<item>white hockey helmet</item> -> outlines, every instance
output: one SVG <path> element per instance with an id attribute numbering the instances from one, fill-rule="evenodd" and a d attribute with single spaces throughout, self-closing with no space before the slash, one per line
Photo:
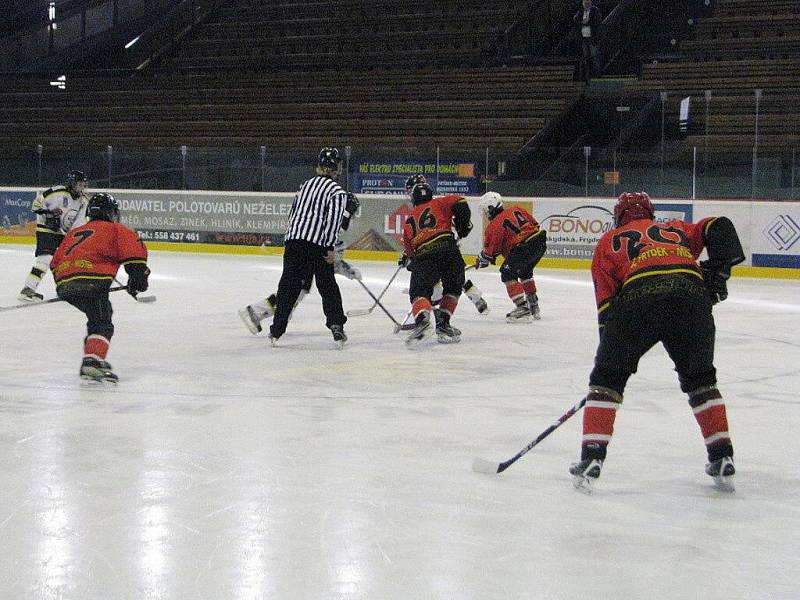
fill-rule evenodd
<path id="1" fill-rule="evenodd" d="M 502 199 L 499 193 L 491 191 L 486 193 L 480 198 L 479 205 L 483 213 L 485 213 L 490 219 L 500 212 L 504 209 Z"/>

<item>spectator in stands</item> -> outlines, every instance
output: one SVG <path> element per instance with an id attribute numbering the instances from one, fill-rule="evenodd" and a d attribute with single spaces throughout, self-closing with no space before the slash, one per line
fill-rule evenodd
<path id="1" fill-rule="evenodd" d="M 600 75 L 600 51 L 598 47 L 602 22 L 602 18 L 599 9 L 593 5 L 592 0 L 582 0 L 582 6 L 578 8 L 573 20 L 576 25 L 581 42 L 582 68 L 583 79 L 588 82 L 593 76 Z"/>

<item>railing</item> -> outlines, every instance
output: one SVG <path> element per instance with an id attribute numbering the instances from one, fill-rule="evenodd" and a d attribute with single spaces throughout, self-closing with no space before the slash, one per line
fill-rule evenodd
<path id="1" fill-rule="evenodd" d="M 489 143 L 482 148 L 440 147 L 418 148 L 353 146 L 348 179 L 351 183 L 361 174 L 377 189 L 383 187 L 402 190 L 397 178 L 404 179 L 404 167 L 392 167 L 396 164 L 423 164 L 430 181 L 462 170 L 472 195 L 493 189 L 505 195 L 552 196 L 590 196 L 613 197 L 625 190 L 645 190 L 659 198 L 800 199 L 800 146 L 779 148 L 745 147 L 735 151 L 673 141 L 647 148 L 590 147 L 582 137 L 568 148 L 546 148 L 541 150 L 559 158 L 545 172 L 536 177 L 525 175 L 525 164 L 516 153 L 495 151 Z M 214 148 L 188 145 L 147 149 L 120 145 L 85 148 L 41 144 L 27 150 L 19 158 L 0 160 L 0 186 L 48 186 L 61 182 L 70 169 L 85 170 L 94 188 L 119 187 L 142 189 L 195 189 L 251 191 L 292 191 L 313 171 L 317 150 L 284 149 L 266 146 Z M 371 171 L 363 165 L 384 165 Z M 449 164 L 446 171 L 436 167 Z"/>

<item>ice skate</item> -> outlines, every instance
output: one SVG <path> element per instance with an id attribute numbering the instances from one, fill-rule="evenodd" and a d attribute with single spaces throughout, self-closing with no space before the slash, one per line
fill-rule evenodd
<path id="1" fill-rule="evenodd" d="M 732 457 L 723 457 L 715 461 L 707 464 L 705 468 L 705 472 L 714 479 L 714 484 L 717 489 L 724 492 L 731 493 L 735 491 L 734 480 L 735 469 Z"/>
<path id="2" fill-rule="evenodd" d="M 438 312 L 436 315 L 436 328 L 435 330 L 438 338 L 438 342 L 444 344 L 460 342 L 461 330 L 452 326 L 450 323 L 450 318 L 448 314 Z"/>
<path id="3" fill-rule="evenodd" d="M 335 324 L 330 326 L 330 328 L 334 341 L 336 344 L 338 349 L 342 349 L 347 341 L 348 339 L 344 331 L 343 330 L 343 326 Z"/>
<path id="4" fill-rule="evenodd" d="M 432 335 L 434 329 L 432 326 L 430 317 L 427 312 L 423 312 L 417 317 L 414 328 L 406 339 L 405 344 L 410 347 L 415 347 Z"/>
<path id="5" fill-rule="evenodd" d="M 530 310 L 527 305 L 523 305 L 516 308 L 510 312 L 506 316 L 507 322 L 512 323 L 531 323 L 531 314 Z"/>
<path id="6" fill-rule="evenodd" d="M 540 309 L 538 303 L 538 298 L 537 294 L 533 293 L 533 294 L 526 294 L 526 300 L 530 313 L 535 321 L 541 319 L 540 313 Z"/>
<path id="7" fill-rule="evenodd" d="M 33 289 L 27 286 L 23 287 L 18 296 L 18 300 L 22 302 L 38 302 L 43 300 L 44 298 L 42 294 L 40 294 Z"/>
<path id="8" fill-rule="evenodd" d="M 573 476 L 573 485 L 576 490 L 589 494 L 592 492 L 594 482 L 599 478 L 603 461 L 598 459 L 585 459 L 571 465 L 569 471 Z"/>
<path id="9" fill-rule="evenodd" d="M 253 335 L 256 335 L 262 331 L 260 320 L 250 305 L 249 305 L 237 312 L 247 328 Z"/>
<path id="10" fill-rule="evenodd" d="M 91 383 L 112 383 L 116 384 L 118 381 L 118 376 L 114 373 L 110 364 L 105 361 L 87 357 L 83 359 L 80 371 L 80 378 Z"/>

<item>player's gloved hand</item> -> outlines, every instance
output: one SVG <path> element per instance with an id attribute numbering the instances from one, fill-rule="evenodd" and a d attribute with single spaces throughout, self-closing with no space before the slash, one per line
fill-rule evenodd
<path id="1" fill-rule="evenodd" d="M 127 293 L 128 293 L 135 298 L 138 293 L 146 291 L 149 287 L 148 278 L 150 273 L 150 269 L 142 263 L 133 263 L 135 264 L 126 265 L 126 270 L 128 274 L 128 280 L 126 288 Z"/>
<path id="2" fill-rule="evenodd" d="M 350 216 L 354 216 L 360 207 L 360 202 L 356 196 L 351 192 L 347 192 L 347 197 L 345 206 L 345 210 Z"/>
<path id="3" fill-rule="evenodd" d="M 730 265 L 724 264 L 711 260 L 700 261 L 700 267 L 708 294 L 713 304 L 723 301 L 728 297 L 727 282 L 731 275 Z"/>
<path id="4" fill-rule="evenodd" d="M 49 229 L 56 231 L 61 231 L 61 216 L 63 212 L 61 208 L 56 208 L 43 213 L 45 216 L 45 221 L 44 226 Z"/>
<path id="5" fill-rule="evenodd" d="M 350 265 L 347 261 L 341 260 L 336 260 L 334 263 L 334 273 L 341 275 L 351 280 L 361 280 L 362 275 L 359 269 Z"/>
<path id="6" fill-rule="evenodd" d="M 343 259 L 343 255 L 345 250 L 345 245 L 343 240 L 337 240 L 334 245 L 335 261 L 340 261 Z"/>
<path id="7" fill-rule="evenodd" d="M 410 262 L 410 258 L 405 254 L 401 254 L 401 255 L 398 261 L 398 266 L 407 267 L 409 267 L 408 266 Z"/>
<path id="8" fill-rule="evenodd" d="M 476 258 L 475 267 L 477 269 L 485 268 L 489 266 L 492 262 L 491 257 L 489 257 L 482 251 Z"/>
<path id="9" fill-rule="evenodd" d="M 472 230 L 473 226 L 471 222 L 468 222 L 467 224 L 459 228 L 457 225 L 456 232 L 458 236 L 459 240 L 467 237 Z"/>

